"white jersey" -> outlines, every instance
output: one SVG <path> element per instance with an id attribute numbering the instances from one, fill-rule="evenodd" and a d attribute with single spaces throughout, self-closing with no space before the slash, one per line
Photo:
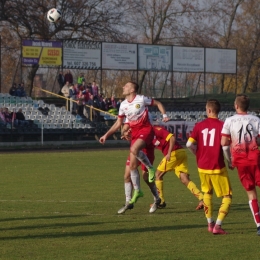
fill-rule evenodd
<path id="1" fill-rule="evenodd" d="M 226 136 L 231 138 L 231 150 L 233 165 L 236 166 L 237 164 L 242 165 L 254 165 L 258 163 L 259 152 L 257 142 L 257 138 L 260 134 L 260 120 L 258 117 L 248 114 L 237 114 L 226 119 L 222 131 L 222 135 Z"/>
<path id="2" fill-rule="evenodd" d="M 147 106 L 152 105 L 153 103 L 153 99 L 142 95 L 136 95 L 134 99 L 130 102 L 126 99 L 121 103 L 119 110 L 118 117 L 122 117 L 120 118 L 126 117 L 126 120 L 132 129 L 137 128 L 141 128 L 147 126 L 151 126 L 149 119 Z"/>

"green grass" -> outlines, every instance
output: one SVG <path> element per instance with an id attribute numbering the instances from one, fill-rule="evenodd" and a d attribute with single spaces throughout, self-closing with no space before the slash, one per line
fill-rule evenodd
<path id="1" fill-rule="evenodd" d="M 236 170 L 230 173 L 233 190 L 233 204 L 223 226 L 230 234 L 223 236 L 214 236 L 207 232 L 207 224 L 203 211 L 194 211 L 198 202 L 171 171 L 164 178 L 167 207 L 152 214 L 148 214 L 149 206 L 152 201 L 152 197 L 146 185 L 142 181 L 142 186 L 145 193 L 144 198 L 140 199 L 133 210 L 127 212 L 123 215 L 117 215 L 117 211 L 124 203 L 123 175 L 126 158 L 128 154 L 128 150 L 99 150 L 101 151 L 17 153 L 1 153 L 0 210 L 0 259 L 131 259 L 157 259 L 162 260 L 171 259 L 224 259 L 260 259 L 259 250 L 259 243 L 260 237 L 256 237 L 256 228 L 248 204 L 246 194 L 238 180 Z M 194 157 L 188 152 L 191 178 L 199 187 L 199 182 Z M 214 198 L 215 212 L 216 217 L 221 199 Z M 155 165 L 159 163 L 162 155 L 157 151 Z"/>

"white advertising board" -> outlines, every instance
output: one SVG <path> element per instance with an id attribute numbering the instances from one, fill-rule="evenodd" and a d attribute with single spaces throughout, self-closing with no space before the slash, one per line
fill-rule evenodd
<path id="1" fill-rule="evenodd" d="M 184 72 L 204 72 L 204 48 L 194 47 L 185 47 L 173 46 L 173 71 Z"/>
<path id="2" fill-rule="evenodd" d="M 114 43 L 104 43 L 103 41 L 102 46 L 102 69 L 106 69 L 125 70 L 137 70 L 137 44 Z"/>
<path id="3" fill-rule="evenodd" d="M 209 73 L 219 73 L 232 74 L 236 74 L 236 57 L 237 57 L 235 49 L 222 49 L 206 48 L 206 72 Z"/>
<path id="4" fill-rule="evenodd" d="M 78 69 L 91 69 L 96 70 L 101 68 L 101 42 L 86 41 L 70 40 L 65 40 L 63 43 L 63 68 Z"/>
<path id="5" fill-rule="evenodd" d="M 172 47 L 170 46 L 154 45 L 145 45 L 139 44 L 138 47 L 138 69 L 140 70 L 144 70 L 165 71 L 172 71 L 171 56 L 172 58 Z"/>

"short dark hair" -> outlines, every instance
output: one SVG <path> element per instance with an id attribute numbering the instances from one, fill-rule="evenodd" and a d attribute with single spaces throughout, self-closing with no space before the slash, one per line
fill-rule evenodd
<path id="1" fill-rule="evenodd" d="M 216 99 L 208 99 L 206 104 L 212 111 L 214 113 L 218 114 L 220 111 L 221 107 L 220 102 Z"/>
<path id="2" fill-rule="evenodd" d="M 247 95 L 243 94 L 239 94 L 236 96 L 235 103 L 239 108 L 241 110 L 244 112 L 246 112 L 248 110 L 250 103 L 249 97 Z"/>
<path id="3" fill-rule="evenodd" d="M 135 82 L 131 81 L 127 82 L 130 83 L 134 89 L 136 93 L 137 93 L 139 89 L 139 85 Z"/>

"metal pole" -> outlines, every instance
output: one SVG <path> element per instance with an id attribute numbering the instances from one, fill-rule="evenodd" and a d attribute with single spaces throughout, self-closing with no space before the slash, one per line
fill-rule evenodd
<path id="1" fill-rule="evenodd" d="M 43 147 L 43 120 L 42 122 L 41 135 L 41 143 Z"/>
<path id="2" fill-rule="evenodd" d="M 2 91 L 1 92 L 2 80 L 2 76 L 1 78 L 2 72 L 2 61 L 1 63 L 2 59 L 1 55 L 2 47 L 1 42 L 2 44 L 1 39 L 1 35 L 0 37 L 0 94 Z"/>

